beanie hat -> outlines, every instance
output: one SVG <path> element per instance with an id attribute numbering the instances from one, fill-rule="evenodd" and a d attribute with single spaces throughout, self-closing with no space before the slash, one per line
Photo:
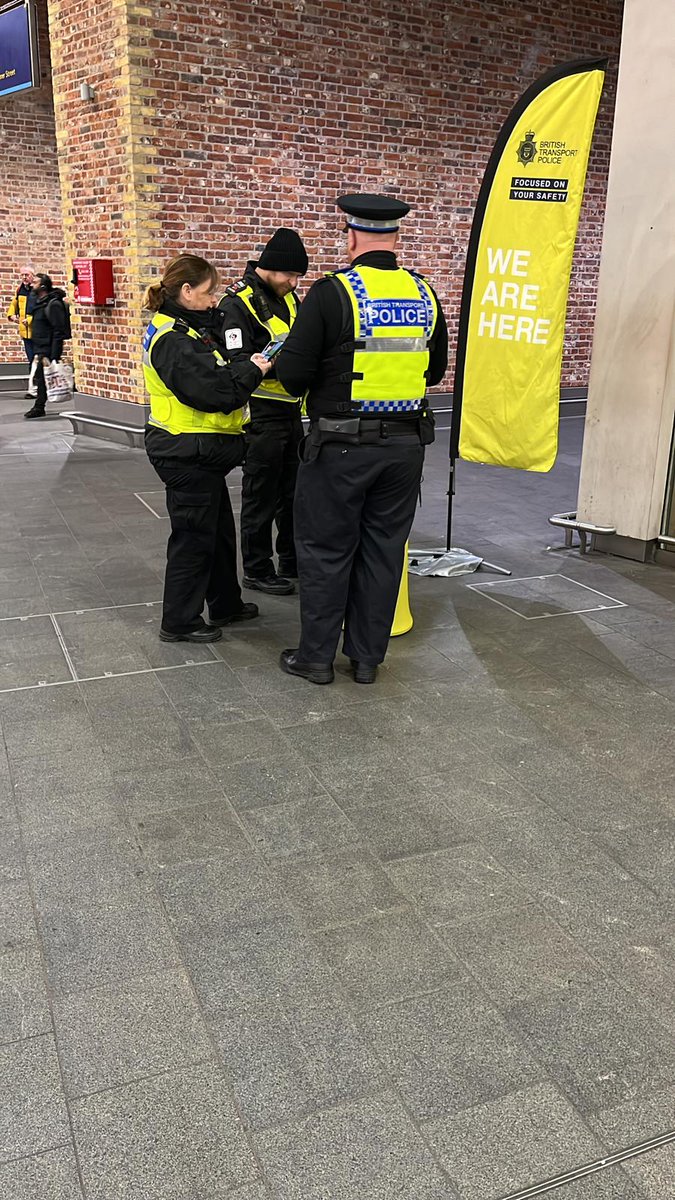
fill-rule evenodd
<path id="1" fill-rule="evenodd" d="M 264 270 L 287 272 L 305 275 L 308 269 L 308 256 L 300 236 L 293 230 L 285 228 L 280 228 L 273 235 L 264 248 L 257 263 L 257 267 Z"/>

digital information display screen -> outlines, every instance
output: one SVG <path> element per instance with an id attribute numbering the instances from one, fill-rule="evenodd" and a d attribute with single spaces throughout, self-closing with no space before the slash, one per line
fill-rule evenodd
<path id="1" fill-rule="evenodd" d="M 31 88 L 40 86 L 39 64 L 37 49 L 37 30 L 34 4 L 30 2 L 22 2 L 17 4 L 0 7 L 0 97 Z"/>

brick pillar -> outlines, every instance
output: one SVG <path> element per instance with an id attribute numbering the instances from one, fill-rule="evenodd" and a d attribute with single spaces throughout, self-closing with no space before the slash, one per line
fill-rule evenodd
<path id="1" fill-rule="evenodd" d="M 69 274 L 75 257 L 104 257 L 113 259 L 117 305 L 107 309 L 73 305 L 73 354 L 79 391 L 108 398 L 142 402 L 144 398 L 140 357 L 142 283 L 155 273 L 151 208 L 154 186 L 153 150 L 143 144 L 143 128 L 150 91 L 133 47 L 137 23 L 147 10 L 136 0 L 97 0 L 95 7 L 87 0 L 48 0 L 55 118 L 61 186 L 65 251 Z M 80 85 L 85 81 L 95 89 L 93 102 L 80 99 Z"/>

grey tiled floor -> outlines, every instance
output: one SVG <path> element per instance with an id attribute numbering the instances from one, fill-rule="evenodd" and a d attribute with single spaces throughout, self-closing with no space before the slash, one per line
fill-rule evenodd
<path id="1" fill-rule="evenodd" d="M 574 507 L 583 422 L 563 421 L 559 463 L 548 478 L 460 464 L 455 541 L 513 569 L 513 582 L 486 573 L 458 580 L 410 580 L 415 630 L 395 643 L 374 689 L 357 688 L 340 664 L 335 686 L 319 690 L 278 672 L 277 651 L 296 642 L 296 600 L 262 598 L 262 620 L 229 632 L 214 649 L 163 645 L 156 639 L 167 526 L 155 478 L 142 453 L 74 438 L 58 420 L 25 428 L 20 398 L 4 396 L 0 406 L 0 1200 L 492 1200 L 675 1127 L 675 746 L 675 572 L 616 560 L 546 552 L 549 513 Z M 560 1189 L 561 1200 L 669 1200 L 675 1193 L 675 1152 L 672 1145 Z M 444 531 L 446 433 L 428 456 L 415 544 L 438 545 Z"/>

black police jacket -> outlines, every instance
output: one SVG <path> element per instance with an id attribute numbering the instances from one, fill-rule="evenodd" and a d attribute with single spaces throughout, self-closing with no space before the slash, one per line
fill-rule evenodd
<path id="1" fill-rule="evenodd" d="M 226 293 L 219 302 L 218 310 L 222 321 L 221 338 L 225 342 L 228 331 L 241 333 L 241 346 L 227 351 L 229 362 L 235 362 L 250 358 L 251 354 L 261 352 L 270 341 L 269 332 L 253 316 L 245 304 L 237 296 Z M 271 313 L 285 321 L 289 318 L 286 303 L 256 274 L 257 261 L 249 261 L 241 280 L 252 286 L 262 299 L 261 317 L 266 320 L 264 304 L 268 304 Z M 299 406 L 282 401 L 257 397 L 251 397 L 251 411 L 253 420 L 299 420 Z M 265 378 L 275 378 L 275 365 Z M 302 395 L 300 391 L 291 395 Z"/>
<path id="2" fill-rule="evenodd" d="M 262 370 L 246 356 L 217 372 L 218 388 L 214 387 L 214 367 L 213 346 L 226 358 L 226 350 L 220 338 L 220 322 L 215 318 L 213 309 L 201 313 L 188 310 L 167 299 L 162 306 L 161 312 L 184 322 L 202 335 L 202 340 L 197 340 L 178 328 L 157 339 L 152 351 L 152 365 L 163 382 L 181 403 L 202 412 L 229 412 L 248 404 L 251 393 L 258 385 L 263 376 Z"/>

